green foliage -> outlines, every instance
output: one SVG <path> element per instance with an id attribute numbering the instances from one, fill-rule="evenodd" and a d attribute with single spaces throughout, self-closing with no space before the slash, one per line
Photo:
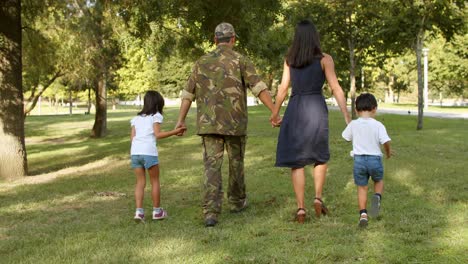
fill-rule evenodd
<path id="1" fill-rule="evenodd" d="M 117 70 L 117 73 L 119 77 L 119 94 L 125 96 L 143 93 L 147 90 L 151 89 L 156 90 L 155 84 L 157 84 L 156 73 L 157 75 L 157 63 L 156 58 L 153 58 L 146 53 L 144 48 L 139 45 L 137 40 L 133 44 L 127 45 L 124 51 L 123 57 L 125 61 L 123 67 Z"/>
<path id="2" fill-rule="evenodd" d="M 23 18 L 22 23 L 23 27 L 22 36 L 23 89 L 24 92 L 35 93 L 40 86 L 44 89 L 47 84 L 58 72 L 65 72 L 64 58 L 63 55 L 67 53 L 63 50 L 64 46 L 62 45 L 65 40 L 63 30 L 56 25 L 60 23 L 61 17 L 59 13 L 60 4 L 55 4 L 44 1 L 26 1 L 22 6 L 22 10 Z"/>
<path id="3" fill-rule="evenodd" d="M 58 71 L 57 66 L 57 60 L 58 60 L 56 51 L 58 47 L 57 43 L 43 35 L 39 30 L 31 29 L 27 29 L 23 33 L 23 91 L 27 92 L 37 88 L 38 86 L 47 82 L 56 71 Z"/>
<path id="4" fill-rule="evenodd" d="M 188 77 L 190 75 L 192 64 L 178 54 L 174 54 L 174 55 L 166 59 L 162 62 L 160 64 L 157 72 L 159 88 L 165 97 L 171 97 L 175 98 L 179 96 L 180 91 L 185 88 Z"/>
<path id="5" fill-rule="evenodd" d="M 393 46 L 396 52 L 408 47 L 415 48 L 416 39 L 419 34 L 426 32 L 429 38 L 435 36 L 441 31 L 445 39 L 450 40 L 456 34 L 466 30 L 465 22 L 466 18 L 465 2 L 453 0 L 426 0 L 412 1 L 400 0 L 395 3 L 387 6 L 388 10 L 387 16 L 384 18 L 387 25 L 382 32 L 388 44 Z"/>
<path id="6" fill-rule="evenodd" d="M 167 96 L 177 96 L 184 85 L 194 60 L 204 53 L 213 48 L 213 31 L 216 25 L 222 21 L 230 22 L 235 26 L 238 36 L 237 49 L 251 58 L 266 81 L 274 91 L 281 76 L 283 60 L 291 41 L 296 23 L 303 18 L 311 19 L 317 26 L 321 35 L 322 49 L 334 57 L 338 79 L 344 90 L 350 90 L 350 49 L 355 52 L 355 74 L 357 91 L 373 89 L 381 95 L 388 87 L 389 72 L 395 75 L 394 89 L 407 90 L 414 84 L 414 58 L 406 58 L 407 50 L 412 48 L 419 28 L 432 32 L 430 37 L 441 35 L 451 39 L 458 32 L 467 29 L 459 22 L 465 18 L 464 1 L 392 1 L 388 0 L 368 1 L 306 1 L 278 0 L 256 1 L 244 0 L 226 1 L 218 0 L 196 1 L 175 0 L 115 1 L 49 1 L 24 1 L 23 7 L 24 35 L 23 39 L 24 85 L 25 91 L 30 95 L 33 88 L 44 86 L 58 70 L 67 74 L 63 78 L 73 90 L 85 89 L 96 86 L 96 79 L 104 71 L 110 96 L 116 96 L 127 99 L 150 89 L 157 89 Z M 434 88 L 448 96 L 464 94 L 466 89 L 463 44 L 466 38 L 455 37 L 443 47 L 448 58 L 436 55 L 442 43 L 431 45 L 430 60 L 431 82 Z M 402 59 L 405 67 L 388 68 Z M 360 83 L 364 76 L 364 84 Z"/>
<path id="7" fill-rule="evenodd" d="M 454 36 L 450 42 L 445 41 L 441 36 L 428 44 L 429 50 L 429 64 L 429 82 L 431 90 L 439 95 L 439 93 L 443 94 L 446 97 L 452 95 L 467 98 L 468 96 L 468 53 L 466 49 L 466 43 L 468 43 L 468 34 Z"/>

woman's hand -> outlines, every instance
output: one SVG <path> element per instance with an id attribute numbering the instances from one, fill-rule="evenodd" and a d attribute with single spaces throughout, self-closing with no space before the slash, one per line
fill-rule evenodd
<path id="1" fill-rule="evenodd" d="M 272 127 L 279 127 L 281 125 L 282 119 L 279 114 L 271 114 L 270 119 L 269 118 L 271 125 L 272 123 Z"/>
<path id="2" fill-rule="evenodd" d="M 345 113 L 347 114 L 344 114 L 345 121 L 347 125 L 352 121 L 352 120 L 348 112 Z"/>

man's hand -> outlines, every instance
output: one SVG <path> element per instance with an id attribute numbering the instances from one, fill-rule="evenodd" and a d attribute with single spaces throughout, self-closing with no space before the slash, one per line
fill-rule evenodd
<path id="1" fill-rule="evenodd" d="M 271 124 L 272 124 L 272 127 L 279 127 L 281 125 L 282 119 L 280 116 L 281 115 L 276 115 L 272 114 L 269 119 Z"/>
<path id="2" fill-rule="evenodd" d="M 176 130 L 179 130 L 179 133 L 175 134 L 178 136 L 183 136 L 187 130 L 186 125 L 185 127 L 185 122 L 178 122 L 175 127 Z"/>

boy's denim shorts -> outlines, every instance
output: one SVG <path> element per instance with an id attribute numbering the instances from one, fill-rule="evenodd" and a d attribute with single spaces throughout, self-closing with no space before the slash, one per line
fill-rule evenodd
<path id="1" fill-rule="evenodd" d="M 359 186 L 367 186 L 369 178 L 370 176 L 374 182 L 378 182 L 382 180 L 384 172 L 383 170 L 382 157 L 374 155 L 354 155 L 354 165 L 353 172 L 355 184 Z"/>
<path id="2" fill-rule="evenodd" d="M 134 168 L 143 168 L 147 169 L 151 168 L 151 167 L 159 164 L 158 156 L 140 155 L 131 155 L 131 167 Z"/>

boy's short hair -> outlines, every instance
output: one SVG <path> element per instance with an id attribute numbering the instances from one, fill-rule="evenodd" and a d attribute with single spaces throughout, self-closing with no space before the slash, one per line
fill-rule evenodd
<path id="1" fill-rule="evenodd" d="M 371 111 L 377 108 L 377 101 L 375 97 L 371 94 L 369 93 L 363 93 L 357 97 L 355 102 L 356 108 L 356 109 L 358 112 L 363 111 Z"/>

